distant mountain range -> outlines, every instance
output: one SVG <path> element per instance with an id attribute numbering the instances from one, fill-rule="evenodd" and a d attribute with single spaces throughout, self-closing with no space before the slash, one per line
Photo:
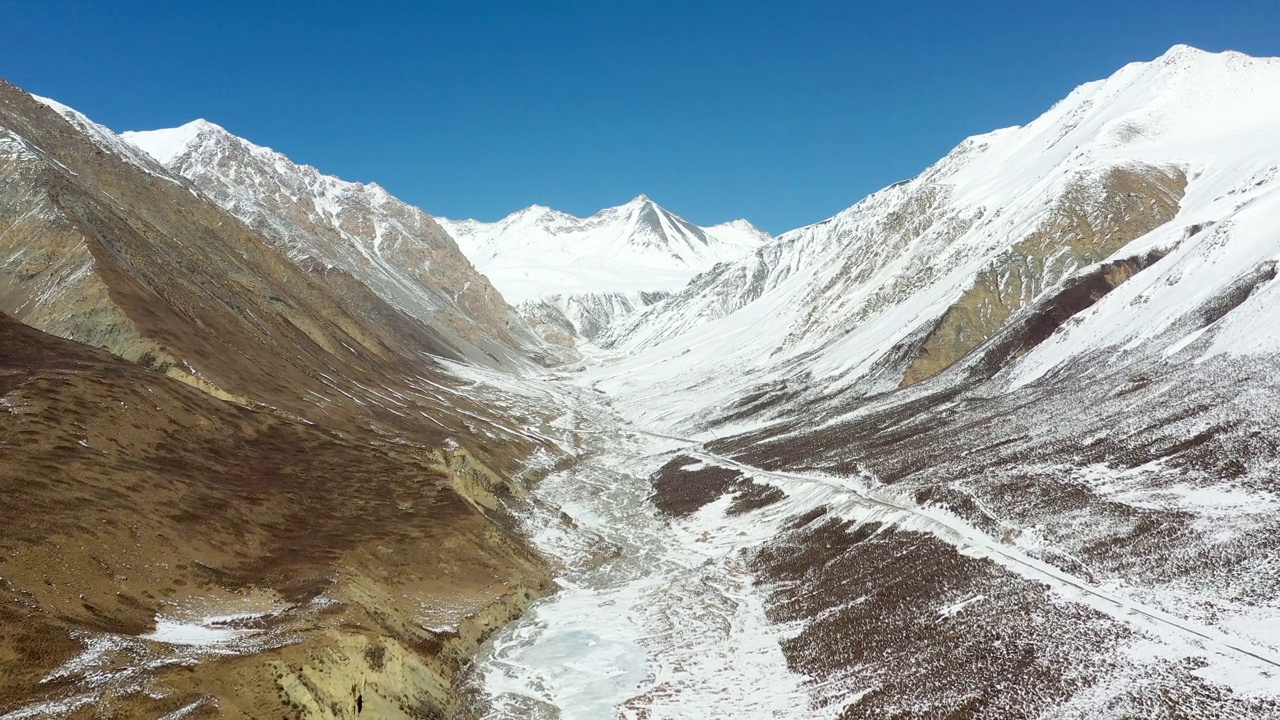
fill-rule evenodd
<path id="1" fill-rule="evenodd" d="M 738 259 L 770 240 L 769 236 L 743 219 L 709 227 L 695 226 L 642 195 L 623 205 L 603 210 L 585 219 L 540 206 L 531 206 L 494 223 L 436 218 L 477 266 L 547 339 L 567 345 L 580 339 L 595 340 L 620 321 L 685 286 L 691 277 L 720 263 Z"/>
<path id="2" fill-rule="evenodd" d="M 585 219 L 537 205 L 518 211 L 495 223 L 436 219 L 480 270 L 496 282 L 510 302 L 521 303 L 554 294 L 673 292 L 683 287 L 693 275 L 719 262 L 736 260 L 770 239 L 768 235 L 742 219 L 710 227 L 698 227 L 662 208 L 643 194 L 623 205 L 605 209 Z"/>

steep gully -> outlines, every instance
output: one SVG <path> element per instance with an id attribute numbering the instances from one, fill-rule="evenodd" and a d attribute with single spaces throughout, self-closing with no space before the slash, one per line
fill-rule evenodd
<path id="1" fill-rule="evenodd" d="M 988 534 L 952 514 L 875 488 L 860 478 L 764 470 L 706 450 L 703 440 L 648 431 L 626 424 L 589 391 L 565 387 L 577 407 L 554 425 L 580 445 L 579 464 L 547 478 L 535 492 L 546 506 L 525 512 L 526 527 L 540 548 L 563 562 L 562 591 L 536 604 L 528 615 L 497 634 L 477 657 L 470 683 L 486 718 L 667 717 L 822 717 L 808 702 L 804 678 L 787 673 L 779 643 L 792 629 L 771 624 L 744 555 L 765 544 L 785 520 L 819 504 L 840 512 L 855 508 L 884 524 L 930 533 L 967 556 L 989 559 L 1026 580 L 1048 586 L 1056 596 L 1091 607 L 1120 622 L 1232 662 L 1242 662 L 1264 677 L 1280 669 L 1280 655 L 1269 649 L 1130 599 L 1121 588 L 1103 587 L 1062 570 Z M 722 514 L 728 498 L 688 519 L 666 517 L 654 508 L 648 475 L 671 456 L 685 456 L 703 464 L 741 472 L 749 479 L 776 487 L 792 500 L 733 522 Z"/>

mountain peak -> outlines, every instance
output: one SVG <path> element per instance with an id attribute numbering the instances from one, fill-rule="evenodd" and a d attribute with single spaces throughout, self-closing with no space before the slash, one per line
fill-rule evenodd
<path id="1" fill-rule="evenodd" d="M 714 231 L 719 230 L 734 230 L 753 235 L 762 236 L 768 238 L 773 236 L 762 230 L 746 219 L 734 219 L 710 227 L 709 229 Z"/>
<path id="2" fill-rule="evenodd" d="M 1207 51 L 1185 44 L 1180 43 L 1172 46 L 1156 60 L 1158 61 L 1171 62 L 1188 60 L 1213 54 Z"/>
<path id="3" fill-rule="evenodd" d="M 642 193 L 623 205 L 607 208 L 584 218 L 534 204 L 495 223 L 436 219 L 509 300 L 522 302 L 553 294 L 672 291 L 684 285 L 691 277 L 722 261 L 737 259 L 767 241 L 769 236 L 744 223 L 703 229 L 658 206 L 652 199 Z"/>
<path id="4" fill-rule="evenodd" d="M 1271 58 L 1256 58 L 1234 50 L 1227 50 L 1219 52 L 1208 51 L 1185 44 L 1176 44 L 1151 62 L 1135 64 L 1159 72 L 1169 72 L 1180 73 L 1184 71 L 1227 72 L 1239 72 L 1248 67 L 1274 65 L 1275 60 Z"/>
<path id="5" fill-rule="evenodd" d="M 231 136 L 223 127 L 201 118 L 193 120 L 178 127 L 148 131 L 126 131 L 120 135 L 130 143 L 139 148 L 158 161 L 166 165 L 194 145 L 201 136 L 213 133 L 220 135 Z"/>
<path id="6" fill-rule="evenodd" d="M 629 212 L 641 212 L 652 209 L 665 211 L 666 210 L 648 196 L 642 193 L 616 209 Z"/>

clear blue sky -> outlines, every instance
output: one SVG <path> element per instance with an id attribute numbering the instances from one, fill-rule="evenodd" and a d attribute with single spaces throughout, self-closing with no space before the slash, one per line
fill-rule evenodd
<path id="1" fill-rule="evenodd" d="M 31 91 L 58 99 L 116 130 L 170 127 L 200 116 L 344 179 L 379 182 L 401 198 L 441 215 L 492 220 L 534 202 L 584 215 L 643 193 L 700 225 L 744 216 L 773 233 L 821 220 L 884 185 L 915 175 L 966 136 L 1031 120 L 1079 83 L 1107 76 L 1126 62 L 1151 59 L 1179 41 L 1211 50 L 1234 49 L 1257 55 L 1280 55 L 1280 4 L 1274 0 L 1218 2 L 973 1 L 969 2 L 608 2 L 231 2 L 92 2 L 7 0 L 3 5 L 0 75 Z"/>

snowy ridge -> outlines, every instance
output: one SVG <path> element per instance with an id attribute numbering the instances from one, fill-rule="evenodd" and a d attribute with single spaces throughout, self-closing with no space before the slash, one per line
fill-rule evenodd
<path id="1" fill-rule="evenodd" d="M 623 205 L 605 209 L 585 219 L 535 204 L 494 223 L 436 218 L 477 266 L 492 278 L 513 302 L 535 299 L 552 292 L 624 292 L 676 290 L 695 273 L 721 261 L 735 260 L 768 240 L 769 236 L 742 219 L 707 228 L 696 226 L 662 208 L 643 194 Z"/>
<path id="2" fill-rule="evenodd" d="M 841 388 L 857 386 L 864 392 L 891 389 L 901 380 L 901 367 L 889 368 L 895 351 L 927 332 L 985 273 L 1000 275 L 1023 244 L 1070 213 L 1097 224 L 1109 211 L 1108 184 L 1117 172 L 1163 183 L 1185 174 L 1188 183 L 1174 218 L 1121 253 L 1136 256 L 1155 246 L 1177 248 L 1175 253 L 1095 307 L 1094 314 L 1114 307 L 1117 313 L 1054 339 L 1027 357 L 1023 378 L 1037 377 L 1069 356 L 1161 331 L 1255 266 L 1280 254 L 1280 246 L 1265 228 L 1275 212 L 1270 196 L 1280 163 L 1280 60 L 1256 59 L 1234 53 L 1212 54 L 1179 45 L 1154 62 L 1130 64 L 1107 80 L 1084 85 L 1031 124 L 970 138 L 918 177 L 872 195 L 827 221 L 787 233 L 751 257 L 710 273 L 612 333 L 604 344 L 640 353 L 600 372 L 601 386 L 617 391 L 658 385 L 688 400 L 684 410 L 653 409 L 669 419 L 698 417 L 707 402 L 721 402 L 750 385 L 803 374 Z M 1046 290 L 1089 264 L 1060 253 L 1034 262 Z M 1234 341 L 1231 348 L 1280 349 L 1277 333 L 1241 329 L 1251 339 Z M 1249 299 L 1249 306 L 1274 296 L 1274 287 Z M 1223 343 L 1233 336 L 1226 321 L 1218 331 Z M 1216 227 L 1187 238 L 1189 227 Z M 1244 329 L 1258 325 L 1239 313 Z M 1158 295 L 1164 302 L 1133 301 Z M 727 360 L 738 372 L 724 373 Z"/>
<path id="3" fill-rule="evenodd" d="M 584 219 L 538 205 L 521 210 L 495 223 L 437 218 L 479 269 L 488 276 L 511 302 L 526 302 L 552 294 L 567 295 L 610 292 L 629 293 L 679 290 L 693 275 L 719 262 L 737 259 L 769 240 L 769 236 L 742 219 L 710 227 L 698 227 L 661 207 L 642 194 L 624 205 L 608 208 Z"/>
<path id="4" fill-rule="evenodd" d="M 555 353 L 523 325 L 495 290 L 473 268 L 454 243 L 428 214 L 395 198 L 381 186 L 344 181 L 306 165 L 296 164 L 280 153 L 245 140 L 206 120 L 196 120 L 174 129 L 122 133 L 123 138 L 187 179 L 221 206 L 271 238 L 296 263 L 347 272 L 395 308 L 427 324 L 444 336 L 444 341 L 470 359 L 516 367 L 525 362 L 520 355 Z"/>
<path id="5" fill-rule="evenodd" d="M 469 258 L 547 339 L 564 345 L 580 340 L 596 341 L 617 325 L 666 294 L 680 289 L 696 274 L 722 262 L 741 258 L 770 240 L 769 236 L 743 219 L 708 227 L 698 227 L 661 207 L 642 194 L 626 204 L 580 218 L 536 204 L 494 223 L 436 218 Z"/>
<path id="6" fill-rule="evenodd" d="M 155 159 L 148 153 L 135 146 L 107 128 L 91 120 L 82 113 L 53 99 L 32 95 L 31 97 L 58 113 L 80 131 L 84 133 L 101 147 L 123 158 L 130 163 L 157 177 L 176 183 L 182 182 L 164 167 L 164 161 Z"/>

